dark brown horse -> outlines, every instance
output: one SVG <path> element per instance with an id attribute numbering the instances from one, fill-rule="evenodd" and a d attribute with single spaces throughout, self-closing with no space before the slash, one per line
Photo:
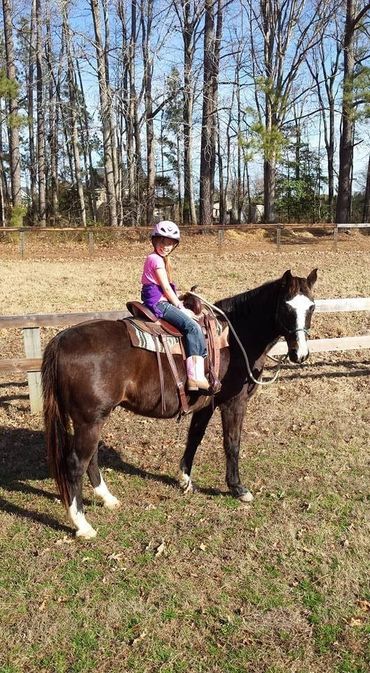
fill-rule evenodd
<path id="1" fill-rule="evenodd" d="M 82 477 L 86 471 L 96 494 L 100 496 L 108 508 L 115 508 L 120 503 L 109 491 L 98 468 L 98 443 L 102 427 L 114 407 L 121 406 L 138 414 L 154 418 L 173 417 L 179 413 L 179 399 L 169 365 L 163 357 L 163 368 L 165 380 L 165 414 L 162 409 L 156 354 L 132 347 L 127 332 L 125 321 L 99 320 L 74 326 L 57 334 L 46 347 L 42 367 L 46 440 L 50 465 L 58 485 L 60 496 L 80 537 L 92 538 L 97 534 L 83 514 Z M 226 482 L 233 496 L 247 502 L 254 498 L 241 482 L 238 467 L 240 438 L 246 403 L 256 388 L 256 381 L 261 375 L 268 350 L 282 335 L 286 340 L 291 362 L 300 363 L 308 358 L 307 335 L 314 306 L 312 291 L 317 275 L 316 268 L 307 278 L 294 277 L 289 270 L 280 278 L 247 292 L 216 302 L 232 325 L 229 347 L 221 349 L 220 378 L 223 386 L 215 397 L 193 394 L 189 401 L 193 413 L 185 451 L 181 461 L 181 485 L 185 492 L 193 490 L 190 476 L 194 456 L 215 408 L 220 406 L 226 459 Z M 180 357 L 177 368 L 186 381 L 185 369 Z"/>

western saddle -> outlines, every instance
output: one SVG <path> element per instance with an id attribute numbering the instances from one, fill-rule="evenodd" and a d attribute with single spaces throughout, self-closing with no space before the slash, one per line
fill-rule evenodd
<path id="1" fill-rule="evenodd" d="M 166 321 L 158 318 L 143 303 L 136 301 L 129 301 L 126 305 L 132 316 L 128 316 L 125 320 L 131 342 L 133 346 L 156 351 L 161 391 L 162 414 L 165 412 L 164 380 L 162 364 L 160 354 L 164 353 L 167 358 L 177 388 L 181 410 L 184 414 L 189 413 L 189 401 L 185 391 L 186 375 L 186 356 L 181 332 L 175 327 Z M 228 327 L 223 329 L 213 313 L 204 306 L 198 298 L 186 292 L 182 298 L 185 307 L 191 309 L 199 318 L 199 322 L 205 336 L 207 345 L 206 371 L 210 386 L 209 394 L 214 395 L 220 390 L 221 386 L 219 379 L 220 361 L 220 348 L 228 346 Z M 182 356 L 184 366 L 180 375 L 174 358 L 175 354 Z"/>

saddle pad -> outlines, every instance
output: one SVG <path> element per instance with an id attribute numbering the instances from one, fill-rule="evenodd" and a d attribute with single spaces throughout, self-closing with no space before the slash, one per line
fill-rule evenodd
<path id="1" fill-rule="evenodd" d="M 165 351 L 163 346 L 162 339 L 165 339 L 172 353 L 182 355 L 182 350 L 179 336 L 178 338 L 164 333 L 160 338 L 147 331 L 143 330 L 140 324 L 141 321 L 126 319 L 125 322 L 127 328 L 131 343 L 133 346 L 154 352 L 164 353 Z"/>
<path id="2" fill-rule="evenodd" d="M 165 333 L 161 333 L 161 339 L 152 334 L 152 332 L 147 330 L 154 324 L 149 324 L 139 319 L 127 318 L 124 321 L 126 325 L 132 346 L 155 352 L 165 352 L 161 340 L 165 339 L 172 353 L 182 355 L 183 351 L 180 337 L 175 337 Z M 224 348 L 229 346 L 229 328 L 227 324 L 222 331 L 221 325 L 217 322 L 218 332 L 221 328 L 222 332 L 218 334 L 218 348 Z M 156 347 L 157 340 L 157 349 Z"/>

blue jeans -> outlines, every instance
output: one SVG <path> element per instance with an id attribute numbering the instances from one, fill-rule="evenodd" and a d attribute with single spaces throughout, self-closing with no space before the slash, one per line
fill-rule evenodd
<path id="1" fill-rule="evenodd" d="M 161 301 L 157 303 L 157 307 L 163 312 L 163 319 L 178 328 L 184 336 L 185 342 L 185 350 L 187 358 L 193 355 L 205 357 L 207 353 L 206 348 L 205 339 L 199 324 L 180 310 L 167 301 Z"/>

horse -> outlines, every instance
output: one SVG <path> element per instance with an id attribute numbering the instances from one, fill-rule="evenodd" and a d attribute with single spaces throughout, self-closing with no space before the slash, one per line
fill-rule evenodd
<path id="1" fill-rule="evenodd" d="M 132 347 L 124 320 L 95 320 L 70 327 L 54 336 L 45 348 L 42 365 L 45 434 L 49 465 L 58 487 L 61 499 L 76 530 L 76 536 L 87 539 L 95 537 L 96 532 L 86 518 L 83 510 L 82 479 L 86 470 L 94 491 L 111 510 L 121 503 L 109 490 L 98 467 L 98 446 L 102 427 L 113 409 L 120 406 L 137 414 L 154 418 L 173 418 L 180 412 L 178 393 L 169 364 L 162 354 L 165 406 L 162 401 L 156 353 Z M 220 350 L 220 390 L 213 396 L 195 393 L 188 394 L 189 408 L 192 414 L 185 450 L 180 463 L 180 485 L 185 493 L 193 491 L 191 472 L 194 456 L 216 407 L 221 411 L 224 450 L 226 455 L 226 483 L 232 495 L 243 502 L 251 502 L 254 495 L 242 484 L 239 473 L 239 451 L 242 426 L 247 402 L 256 389 L 264 367 L 268 351 L 282 336 L 286 340 L 289 360 L 294 363 L 303 363 L 309 355 L 307 337 L 315 304 L 312 290 L 317 278 L 316 268 L 305 278 L 293 276 L 289 269 L 279 278 L 248 291 L 217 301 L 215 306 L 221 313 L 220 322 L 228 321 L 230 326 L 229 344 Z M 186 380 L 185 366 L 181 356 L 175 356 L 179 374 Z"/>

